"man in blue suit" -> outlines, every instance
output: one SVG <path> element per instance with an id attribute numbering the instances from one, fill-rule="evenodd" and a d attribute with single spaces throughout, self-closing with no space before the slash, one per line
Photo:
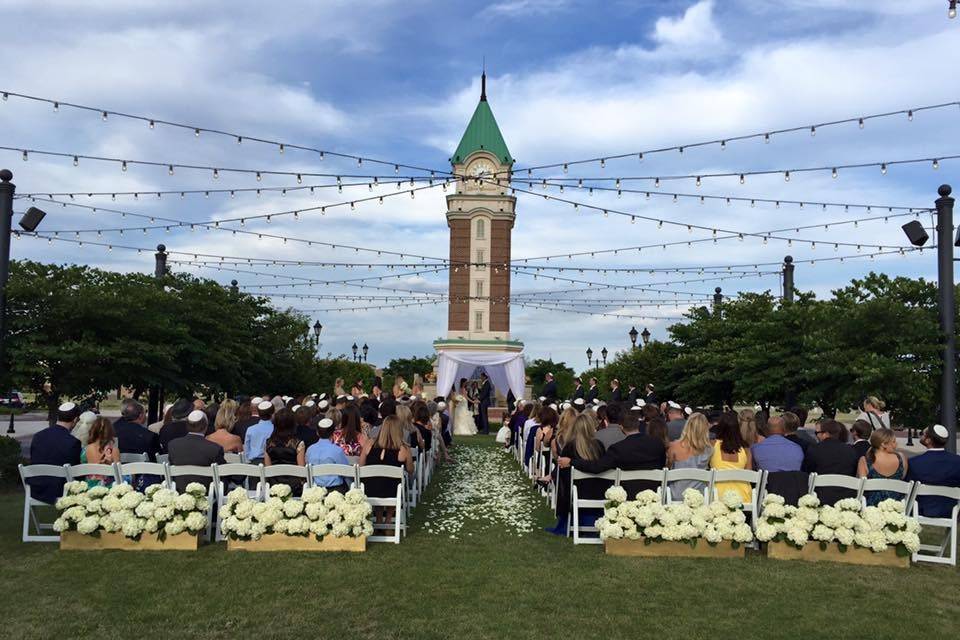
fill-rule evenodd
<path id="1" fill-rule="evenodd" d="M 59 406 L 57 414 L 57 423 L 38 432 L 33 437 L 30 448 L 30 459 L 32 464 L 44 464 L 60 466 L 67 464 L 80 464 L 81 442 L 70 434 L 76 424 L 80 413 L 79 407 L 74 402 L 67 402 Z M 52 505 L 62 494 L 65 481 L 59 478 L 46 477 L 28 478 L 32 497 Z"/>
<path id="2" fill-rule="evenodd" d="M 911 458 L 906 479 L 928 485 L 951 487 L 960 487 L 960 456 L 944 450 L 950 433 L 941 424 L 926 428 L 920 442 L 928 449 L 924 454 Z M 948 498 L 937 496 L 919 496 L 918 500 L 921 516 L 938 518 L 949 517 L 956 502 Z"/>

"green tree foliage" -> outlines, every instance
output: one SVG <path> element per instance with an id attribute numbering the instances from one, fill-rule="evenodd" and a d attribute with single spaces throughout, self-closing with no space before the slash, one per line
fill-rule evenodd
<path id="1" fill-rule="evenodd" d="M 406 358 L 396 358 L 391 360 L 383 370 L 384 376 L 389 377 L 392 383 L 393 378 L 398 375 L 402 375 L 409 384 L 412 384 L 415 374 L 419 374 L 423 378 L 432 372 L 436 356 L 428 355 L 423 357 L 413 356 Z"/>
<path id="2" fill-rule="evenodd" d="M 375 369 L 368 364 L 355 362 L 345 357 L 338 358 L 328 358 L 315 361 L 315 381 L 317 393 L 326 393 L 328 397 L 332 397 L 337 378 L 343 378 L 345 391 L 350 392 L 351 387 L 356 380 L 362 380 L 366 391 L 370 392 L 375 375 Z"/>
<path id="3" fill-rule="evenodd" d="M 61 396 L 78 398 L 128 386 L 141 393 L 150 385 L 162 385 L 170 394 L 189 393 L 221 394 L 227 392 L 281 390 L 292 393 L 310 390 L 315 383 L 312 348 L 305 338 L 308 326 L 307 318 L 272 309 L 266 299 L 233 293 L 214 282 L 179 274 L 158 279 L 138 273 L 123 274 L 78 266 L 59 266 L 28 262 L 13 262 L 8 290 L 8 346 L 5 367 L 12 383 L 42 393 L 46 383 L 52 390 L 47 404 L 53 406 Z"/>
<path id="4" fill-rule="evenodd" d="M 540 396 L 545 383 L 545 375 L 551 372 L 554 376 L 557 387 L 557 392 L 560 398 L 568 398 L 573 394 L 575 371 L 563 362 L 555 362 L 549 359 L 537 359 L 526 365 L 525 373 L 532 387 L 534 397 Z"/>

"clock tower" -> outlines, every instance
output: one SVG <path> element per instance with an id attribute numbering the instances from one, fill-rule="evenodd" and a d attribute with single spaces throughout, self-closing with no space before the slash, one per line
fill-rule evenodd
<path id="1" fill-rule="evenodd" d="M 450 160 L 457 179 L 454 193 L 447 196 L 447 219 L 450 232 L 450 253 L 448 332 L 447 339 L 481 343 L 490 342 L 510 342 L 510 272 L 511 236 L 514 224 L 516 198 L 508 194 L 513 161 L 486 97 L 485 73 L 482 77 L 480 100 L 456 150 Z"/>

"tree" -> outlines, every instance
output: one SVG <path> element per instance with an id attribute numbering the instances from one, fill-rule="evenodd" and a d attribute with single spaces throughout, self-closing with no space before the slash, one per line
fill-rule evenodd
<path id="1" fill-rule="evenodd" d="M 408 383 L 412 383 L 415 375 L 425 378 L 433 371 L 434 364 L 437 356 L 431 355 L 426 356 L 413 356 L 406 358 L 395 358 L 390 361 L 383 371 L 385 377 L 390 379 L 391 387 L 394 378 L 398 375 L 402 375 Z"/>
<path id="2" fill-rule="evenodd" d="M 329 358 L 315 361 L 315 377 L 316 383 L 315 387 L 318 391 L 332 396 L 337 378 L 342 378 L 347 391 L 349 392 L 350 386 L 358 379 L 363 381 L 366 389 L 370 389 L 375 373 L 373 368 L 369 365 L 352 361 L 344 357 L 339 358 Z"/>

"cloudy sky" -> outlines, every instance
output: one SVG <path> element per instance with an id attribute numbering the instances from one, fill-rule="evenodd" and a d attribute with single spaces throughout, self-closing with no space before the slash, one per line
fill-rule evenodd
<path id="1" fill-rule="evenodd" d="M 489 99 L 516 164 L 519 190 L 512 259 L 534 258 L 513 277 L 513 291 L 552 309 L 513 307 L 512 332 L 532 357 L 553 357 L 583 369 L 585 348 L 625 349 L 631 325 L 662 338 L 673 318 L 722 287 L 724 294 L 780 289 L 777 265 L 787 253 L 797 259 L 797 287 L 823 295 L 870 270 L 934 278 L 933 252 L 866 257 L 878 247 L 904 247 L 902 210 L 887 207 L 931 207 L 939 183 L 955 181 L 960 162 L 941 158 L 956 154 L 958 105 L 815 129 L 814 124 L 960 100 L 954 51 L 960 22 L 946 19 L 946 0 L 610 0 L 508 0 L 497 2 L 358 0 L 283 3 L 282 9 L 230 2 L 6 1 L 3 90 L 385 161 L 382 165 L 270 145 L 134 120 L 9 96 L 0 108 L 0 165 L 13 169 L 18 193 L 80 193 L 53 197 L 71 206 L 35 201 L 49 214 L 41 229 L 57 238 L 15 240 L 12 257 L 147 272 L 153 269 L 152 249 L 161 241 L 172 251 L 173 267 L 265 294 L 324 323 L 322 352 L 344 353 L 353 342 L 370 344 L 370 361 L 431 352 L 431 341 L 446 334 L 446 304 L 407 306 L 415 291 L 445 292 L 446 272 L 408 275 L 425 267 L 224 264 L 237 272 L 193 263 L 193 253 L 238 259 L 413 265 L 438 262 L 449 254 L 441 185 L 397 196 L 319 211 L 317 207 L 397 192 L 396 180 L 428 175 L 392 163 L 443 171 L 477 102 L 482 61 L 486 59 Z M 224 223 L 218 228 L 163 227 L 165 221 L 228 220 L 307 208 L 302 214 Z M 797 132 L 656 153 L 651 150 L 793 127 Z M 167 164 L 287 172 L 276 175 L 176 168 L 170 176 Z M 683 272 L 602 273 L 599 268 L 688 269 Z M 796 169 L 861 164 L 871 167 L 805 172 Z M 653 176 L 728 176 L 667 180 L 656 188 Z M 83 155 L 129 160 L 128 169 Z M 743 278 L 715 280 L 727 266 Z M 749 199 L 805 201 L 805 205 L 756 202 Z M 809 265 L 805 259 L 860 256 Z M 621 155 L 630 157 L 578 164 L 573 161 Z M 572 314 L 573 310 L 605 311 L 608 315 Z M 819 206 L 823 202 L 872 207 Z M 565 256 L 625 248 L 629 251 Z"/>

